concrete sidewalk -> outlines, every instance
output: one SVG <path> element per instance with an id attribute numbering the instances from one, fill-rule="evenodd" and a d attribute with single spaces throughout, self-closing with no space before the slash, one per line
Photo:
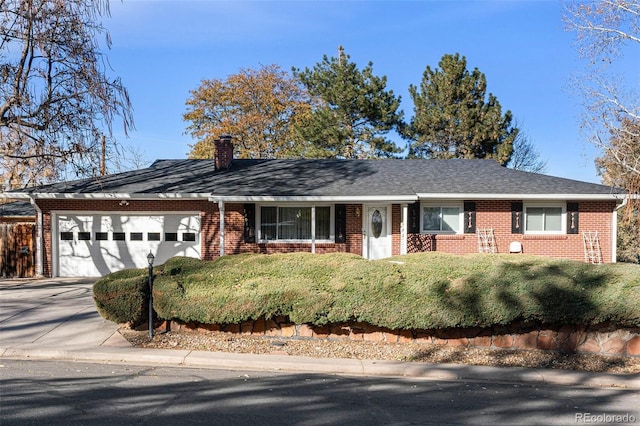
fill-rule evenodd
<path id="1" fill-rule="evenodd" d="M 550 384 L 576 386 L 640 389 L 640 374 L 624 375 L 605 373 L 591 373 L 561 370 L 472 366 L 466 365 L 344 359 L 326 359 L 281 355 L 263 355 L 181 350 L 134 348 L 118 331 L 118 325 L 101 318 L 96 311 L 92 296 L 93 279 L 44 279 L 40 280 L 0 280 L 0 357 L 28 359 L 67 360 L 110 363 L 124 363 L 148 365 L 166 365 L 237 370 L 269 371 L 421 378 L 443 380 L 474 380 L 497 382 L 519 382 L 531 384 Z"/>

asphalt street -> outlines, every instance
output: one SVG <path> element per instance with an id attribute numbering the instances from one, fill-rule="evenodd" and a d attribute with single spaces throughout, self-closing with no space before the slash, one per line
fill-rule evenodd
<path id="1" fill-rule="evenodd" d="M 4 359 L 0 371 L 2 384 L 1 425 L 70 425 L 137 424 L 174 425 L 197 424 L 234 425 L 476 425 L 548 425 L 611 424 L 611 422 L 581 422 L 580 419 L 607 415 L 611 419 L 631 418 L 640 423 L 640 394 L 636 391 L 625 389 L 572 387 L 553 385 L 462 380 L 437 380 L 416 378 L 360 377 L 327 374 L 242 371 L 86 363 L 67 361 L 33 361 Z"/>

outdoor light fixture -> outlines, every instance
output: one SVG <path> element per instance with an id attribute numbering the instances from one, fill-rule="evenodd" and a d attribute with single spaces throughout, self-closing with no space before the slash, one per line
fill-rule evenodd
<path id="1" fill-rule="evenodd" d="M 152 293 L 153 279 L 153 263 L 155 258 L 151 251 L 150 251 L 147 257 L 148 262 L 149 266 L 149 276 L 148 280 L 149 286 L 149 315 L 148 319 L 149 327 L 149 336 L 151 340 L 153 337 L 153 297 Z"/>

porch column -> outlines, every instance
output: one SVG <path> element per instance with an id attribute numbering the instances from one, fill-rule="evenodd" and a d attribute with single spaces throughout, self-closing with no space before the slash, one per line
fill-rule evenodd
<path id="1" fill-rule="evenodd" d="M 36 202 L 34 196 L 30 197 L 30 202 L 34 207 L 36 211 L 36 277 L 43 277 L 44 271 L 43 242 L 44 237 L 43 230 L 43 216 L 42 211 Z M 52 233 L 52 247 L 53 245 L 53 239 L 54 237 Z M 50 271 L 51 275 L 54 271 Z"/>
<path id="2" fill-rule="evenodd" d="M 220 233 L 219 232 L 220 240 L 220 246 L 219 255 L 224 257 L 225 253 L 225 206 L 224 201 L 218 201 L 218 205 L 220 217 L 219 223 Z"/>
<path id="3" fill-rule="evenodd" d="M 401 213 L 400 236 L 400 254 L 402 255 L 407 254 L 407 234 L 408 212 L 408 204 L 404 203 L 405 204 L 401 204 Z"/>
<path id="4" fill-rule="evenodd" d="M 316 209 L 315 205 L 312 205 L 311 212 L 311 253 L 315 254 L 316 250 L 315 244 L 316 246 L 315 238 L 316 240 L 315 229 L 316 213 Z"/>

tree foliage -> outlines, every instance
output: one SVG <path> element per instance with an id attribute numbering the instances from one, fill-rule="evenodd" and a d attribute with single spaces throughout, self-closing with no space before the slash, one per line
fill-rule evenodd
<path id="1" fill-rule="evenodd" d="M 302 83 L 316 102 L 312 113 L 298 125 L 298 130 L 304 139 L 310 142 L 314 149 L 310 155 L 324 157 L 357 158 L 388 157 L 402 150 L 384 136 L 401 125 L 403 113 L 399 111 L 400 97 L 396 97 L 392 90 L 386 90 L 387 81 L 386 76 L 379 77 L 374 75 L 372 61 L 361 71 L 340 46 L 338 57 L 329 58 L 325 54 L 321 63 L 317 63 L 312 69 L 307 68 L 303 71 L 294 68 L 294 74 Z"/>
<path id="2" fill-rule="evenodd" d="M 585 114 L 583 125 L 595 146 L 603 150 L 608 162 L 616 162 L 625 172 L 640 177 L 640 152 L 631 145 L 638 144 L 636 123 L 640 122 L 640 74 L 638 70 L 638 60 L 640 56 L 640 0 L 600 0 L 568 3 L 564 15 L 567 29 L 576 33 L 576 44 L 579 54 L 590 63 L 585 72 L 576 77 L 574 84 L 585 100 Z M 626 75 L 620 72 L 627 60 L 633 73 Z"/>
<path id="3" fill-rule="evenodd" d="M 610 149 L 604 151 L 604 155 L 596 159 L 596 165 L 604 183 L 612 186 L 625 188 L 632 194 L 640 194 L 640 177 L 623 164 L 633 161 L 628 158 L 640 158 L 640 121 L 633 122 L 629 120 L 623 120 L 621 132 L 615 132 L 610 139 L 609 143 Z M 620 211 L 618 215 L 618 260 L 629 262 L 637 262 L 640 254 L 640 200 L 632 198 L 628 200 L 627 208 Z"/>
<path id="4" fill-rule="evenodd" d="M 109 36 L 100 19 L 109 14 L 108 0 L 0 0 L 0 171 L 5 189 L 31 185 L 58 178 L 62 170 L 71 168 L 79 175 L 95 174 L 99 170 L 102 134 L 110 135 L 115 117 L 122 117 L 125 132 L 133 126 L 131 106 L 127 92 L 119 79 L 110 79 L 106 72 L 106 59 L 100 50 L 99 36 L 105 36 L 106 48 L 110 47 Z"/>
<path id="5" fill-rule="evenodd" d="M 189 123 L 187 130 L 197 141 L 191 148 L 189 158 L 212 158 L 214 152 L 213 141 L 225 134 L 233 135 L 237 154 L 241 158 L 280 158 L 297 155 L 303 142 L 298 138 L 293 130 L 296 123 L 310 112 L 309 98 L 302 86 L 289 74 L 276 65 L 272 65 L 254 69 L 242 69 L 236 74 L 230 75 L 224 80 L 219 79 L 203 80 L 200 86 L 191 92 L 191 97 L 186 101 L 187 111 L 182 118 Z"/>
<path id="6" fill-rule="evenodd" d="M 419 90 L 416 86 L 411 85 L 409 89 L 414 105 L 414 115 L 406 134 L 411 141 L 410 156 L 420 158 L 492 158 L 504 166 L 509 162 L 519 129 L 512 126 L 512 114 L 507 110 L 503 115 L 501 106 L 496 97 L 490 93 L 486 99 L 486 76 L 476 68 L 470 73 L 467 69 L 467 62 L 464 56 L 446 54 L 439 63 L 439 68 L 433 69 L 427 65 Z"/>

